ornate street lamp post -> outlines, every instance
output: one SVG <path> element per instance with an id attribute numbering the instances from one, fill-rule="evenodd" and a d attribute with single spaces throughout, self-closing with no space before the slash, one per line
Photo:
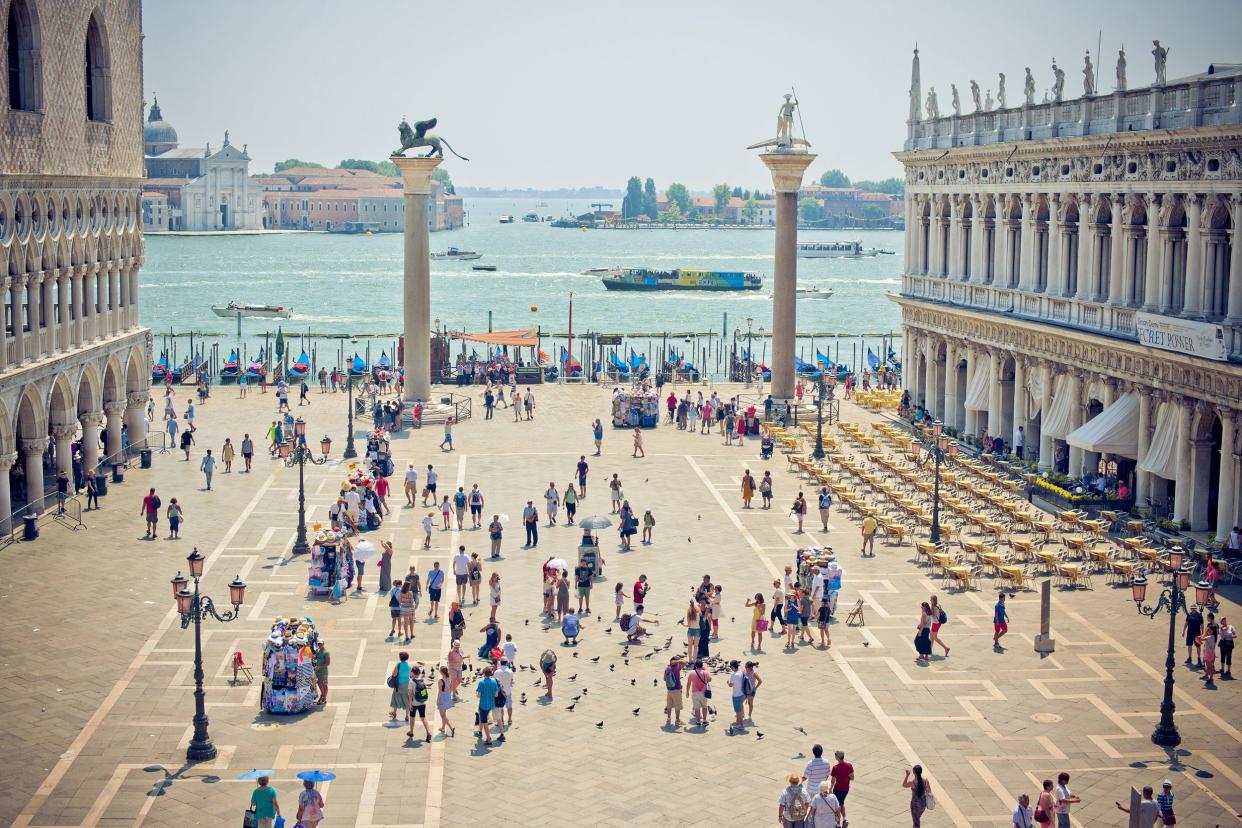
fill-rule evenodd
<path id="1" fill-rule="evenodd" d="M 208 718 L 205 711 L 205 699 L 201 633 L 201 622 L 209 616 L 224 624 L 237 619 L 247 586 L 238 576 L 228 586 L 233 609 L 218 613 L 211 598 L 200 594 L 200 579 L 203 573 L 205 557 L 195 548 L 187 558 L 187 562 L 194 587 L 192 592 L 186 588 L 190 580 L 178 573 L 171 582 L 173 594 L 181 620 L 181 628 L 185 629 L 193 622 L 195 635 L 194 666 L 195 692 L 195 714 L 193 718 L 194 734 L 187 750 L 187 759 L 192 762 L 213 760 L 218 753 L 208 734 Z"/>
<path id="2" fill-rule="evenodd" d="M 925 459 L 934 460 L 935 470 L 933 493 L 933 512 L 930 536 L 930 541 L 934 544 L 938 544 L 940 540 L 939 502 L 940 498 L 940 468 L 942 463 L 957 456 L 958 446 L 956 441 L 950 440 L 949 436 L 943 433 L 943 423 L 938 420 L 933 423 L 932 430 L 932 440 L 920 440 L 927 453 Z"/>
<path id="3" fill-rule="evenodd" d="M 299 470 L 298 519 L 297 536 L 291 551 L 295 554 L 303 554 L 309 551 L 306 527 L 305 512 L 304 468 L 306 461 L 318 466 L 326 463 L 331 446 L 331 439 L 325 435 L 320 444 L 322 456 L 319 460 L 313 456 L 306 444 L 305 433 L 305 423 L 299 416 L 294 425 L 294 439 L 292 447 L 289 443 L 282 443 L 279 448 L 279 455 L 287 467 L 297 466 Z"/>
<path id="4" fill-rule="evenodd" d="M 1173 701 L 1176 628 L 1176 616 L 1179 610 L 1188 610 L 1185 593 L 1190 584 L 1190 564 L 1183 565 L 1184 553 L 1180 547 L 1172 547 L 1169 554 L 1169 561 L 1173 574 L 1169 588 L 1162 591 L 1155 606 L 1144 605 L 1147 588 L 1146 576 L 1137 576 L 1132 583 L 1132 595 L 1139 613 L 1154 619 L 1162 610 L 1168 610 L 1169 624 L 1163 699 L 1160 708 L 1160 719 L 1151 737 L 1153 743 L 1164 748 L 1173 748 L 1180 744 L 1181 738 L 1174 721 L 1175 705 Z M 1195 584 L 1196 602 L 1202 606 L 1207 604 L 1211 596 L 1211 584 L 1202 580 Z"/>
<path id="5" fill-rule="evenodd" d="M 823 446 L 823 407 L 826 398 L 829 408 L 829 426 L 833 421 L 833 409 L 835 405 L 834 392 L 837 379 L 835 373 L 828 376 L 826 380 L 822 369 L 818 378 L 816 447 L 813 452 L 813 457 L 818 460 L 824 459 L 826 455 Z"/>
<path id="6" fill-rule="evenodd" d="M 346 373 L 348 409 L 347 420 L 347 440 L 345 449 L 343 455 L 343 459 L 353 459 L 357 457 L 357 453 L 354 442 L 354 428 L 353 423 L 354 407 L 352 395 L 353 385 L 353 377 L 347 366 Z"/>

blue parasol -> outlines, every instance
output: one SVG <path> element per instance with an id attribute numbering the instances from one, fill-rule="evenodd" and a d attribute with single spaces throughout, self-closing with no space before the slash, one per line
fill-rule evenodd
<path id="1" fill-rule="evenodd" d="M 257 769 L 252 769 L 236 778 L 239 780 L 255 780 L 262 777 L 269 777 L 273 776 L 275 772 L 273 770 Z"/>
<path id="2" fill-rule="evenodd" d="M 329 772 L 319 770 L 303 771 L 295 776 L 301 780 L 313 782 L 324 782 L 331 781 L 337 778 L 336 774 Z"/>

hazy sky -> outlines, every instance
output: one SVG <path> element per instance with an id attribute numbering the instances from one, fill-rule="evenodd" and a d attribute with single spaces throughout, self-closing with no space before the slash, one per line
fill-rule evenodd
<path id="1" fill-rule="evenodd" d="M 1041 94 L 1051 83 L 1050 59 L 1056 56 L 1067 73 L 1066 92 L 1080 93 L 1082 56 L 1103 29 L 1100 87 L 1112 89 L 1117 48 L 1126 43 L 1131 87 L 1152 82 L 1151 38 L 1169 47 L 1169 78 L 1205 71 L 1208 62 L 1242 62 L 1242 0 L 1137 0 L 999 3 L 986 0 L 851 2 L 628 1 L 624 2 L 368 0 L 147 0 L 144 5 L 146 99 L 156 93 L 183 146 L 218 145 L 227 127 L 235 144 L 248 143 L 254 171 L 269 171 L 274 161 L 292 156 L 334 165 L 345 157 L 380 159 L 397 145 L 397 121 L 439 117 L 438 132 L 471 161 L 447 160 L 455 182 L 472 185 L 553 187 L 601 184 L 621 188 L 630 174 L 654 177 L 661 191 L 676 179 L 697 190 L 719 183 L 771 186 L 765 171 L 745 146 L 773 135 L 780 96 L 794 85 L 803 104 L 806 134 L 819 156 L 808 177 L 837 166 L 856 179 L 900 174 L 892 154 L 904 140 L 911 50 L 917 39 L 921 51 L 923 87 L 936 86 L 942 112 L 949 111 L 949 83 L 957 83 L 965 111 L 970 111 L 969 79 L 994 90 L 998 71 L 1006 72 L 1010 100 L 1019 99 L 1024 65 L 1032 66 Z"/>

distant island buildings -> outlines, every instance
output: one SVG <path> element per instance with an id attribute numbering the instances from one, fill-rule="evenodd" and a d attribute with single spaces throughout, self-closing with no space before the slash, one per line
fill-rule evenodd
<path id="1" fill-rule="evenodd" d="M 404 199 L 400 179 L 361 169 L 291 168 L 269 175 L 250 175 L 247 146 L 235 147 L 225 130 L 223 144 L 214 153 L 210 144 L 202 148 L 182 148 L 173 125 L 164 120 L 157 97 L 153 102 L 143 130 L 144 157 L 146 172 L 141 202 L 143 232 L 297 230 L 337 232 L 402 232 L 405 225 Z M 433 186 L 426 219 L 431 232 L 461 227 L 465 221 L 462 196 L 450 194 L 438 180 Z"/>

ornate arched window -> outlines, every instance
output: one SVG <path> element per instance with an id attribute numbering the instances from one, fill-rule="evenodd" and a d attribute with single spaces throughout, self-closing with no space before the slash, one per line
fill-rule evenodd
<path id="1" fill-rule="evenodd" d="M 85 44 L 85 59 L 84 63 L 86 116 L 89 121 L 111 122 L 111 90 L 109 52 L 106 34 L 100 11 L 96 9 L 92 14 L 87 24 Z"/>
<path id="2" fill-rule="evenodd" d="M 36 11 L 28 0 L 12 0 L 9 6 L 6 24 L 6 62 L 10 108 L 14 110 L 37 111 L 41 108 L 41 64 L 39 46 L 39 29 Z"/>

